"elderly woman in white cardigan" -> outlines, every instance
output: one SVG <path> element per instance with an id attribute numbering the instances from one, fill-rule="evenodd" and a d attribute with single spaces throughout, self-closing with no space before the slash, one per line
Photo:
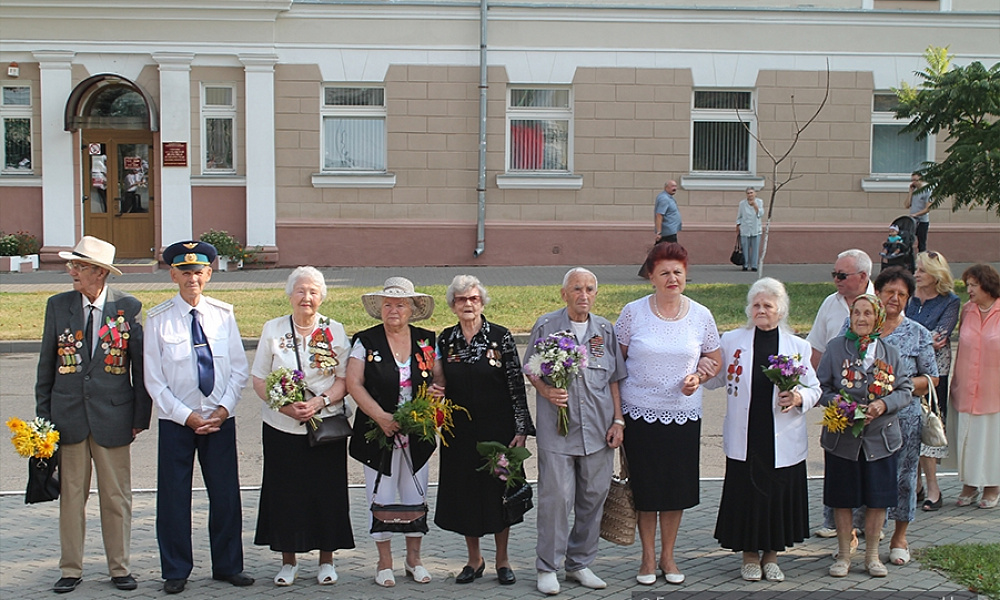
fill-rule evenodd
<path id="1" fill-rule="evenodd" d="M 749 320 L 745 327 L 724 334 L 721 339 L 723 364 L 717 375 L 705 384 L 710 388 L 727 387 L 727 400 L 723 444 L 727 458 L 725 479 L 715 533 L 722 547 L 742 553 L 741 577 L 749 581 L 757 581 L 764 577 L 771 581 L 783 581 L 785 576 L 777 564 L 777 553 L 809 537 L 806 469 L 807 445 L 806 412 L 816 404 L 821 394 L 818 380 L 809 360 L 811 349 L 809 343 L 794 335 L 787 325 L 789 302 L 784 286 L 773 278 L 764 278 L 757 281 L 748 291 L 746 312 Z M 771 357 L 791 357 L 801 372 L 798 385 L 789 391 L 781 391 L 764 373 Z"/>

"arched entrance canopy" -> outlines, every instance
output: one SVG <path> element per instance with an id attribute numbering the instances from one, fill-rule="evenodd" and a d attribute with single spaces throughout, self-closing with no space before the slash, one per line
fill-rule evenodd
<path id="1" fill-rule="evenodd" d="M 66 104 L 64 120 L 64 128 L 67 132 L 82 129 L 118 129 L 158 131 L 158 117 L 153 99 L 144 89 L 129 80 L 113 74 L 99 74 L 90 77 L 75 87 Z"/>

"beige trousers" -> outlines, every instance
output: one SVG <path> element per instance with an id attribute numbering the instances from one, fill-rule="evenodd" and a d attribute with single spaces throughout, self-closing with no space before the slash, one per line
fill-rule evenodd
<path id="1" fill-rule="evenodd" d="M 92 465 L 96 467 L 98 493 L 100 504 L 101 527 L 109 573 L 112 578 L 129 574 L 131 514 L 132 510 L 130 452 L 130 445 L 111 448 L 101 447 L 89 436 L 85 441 L 75 444 L 60 444 L 60 513 L 59 526 L 61 546 L 60 568 L 63 577 L 82 577 L 84 546 L 86 530 L 85 513 L 91 483 Z"/>

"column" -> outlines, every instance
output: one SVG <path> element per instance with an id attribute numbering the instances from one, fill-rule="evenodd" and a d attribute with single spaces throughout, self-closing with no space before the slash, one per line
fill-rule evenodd
<path id="1" fill-rule="evenodd" d="M 159 64 L 160 102 L 160 142 L 184 142 L 188 144 L 188 163 L 186 167 L 163 167 L 161 161 L 160 176 L 161 187 L 160 204 L 161 242 L 164 246 L 193 237 L 191 181 L 191 163 L 194 158 L 191 154 L 191 92 L 190 71 L 194 53 L 155 53 L 151 56 Z M 158 153 L 162 162 L 162 149 L 156 149 Z"/>
<path id="2" fill-rule="evenodd" d="M 74 188 L 75 175 L 74 162 L 73 134 L 65 130 L 65 107 L 73 88 L 71 66 L 75 53 L 70 51 L 39 51 L 32 54 L 39 63 L 41 101 L 40 112 L 43 218 L 42 236 L 45 247 L 72 247 L 76 244 L 75 211 L 76 198 Z"/>
<path id="3" fill-rule="evenodd" d="M 277 56 L 268 54 L 242 54 L 238 57 L 245 67 L 246 124 L 245 144 L 246 153 L 246 189 L 247 245 L 273 248 L 276 244 L 276 187 L 275 164 L 274 67 L 278 60 Z"/>

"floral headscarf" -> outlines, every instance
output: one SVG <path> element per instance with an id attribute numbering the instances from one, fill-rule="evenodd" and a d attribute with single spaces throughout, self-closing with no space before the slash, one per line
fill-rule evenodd
<path id="1" fill-rule="evenodd" d="M 875 319 L 871 333 L 866 335 L 861 336 L 853 331 L 854 321 L 845 333 L 845 337 L 849 340 L 854 341 L 860 358 L 864 360 L 868 348 L 872 341 L 880 336 L 881 330 L 886 318 L 886 312 L 881 301 L 877 296 L 870 294 L 863 294 L 855 299 L 851 304 L 852 314 L 854 306 L 858 301 L 865 300 L 872 304 L 875 314 Z"/>

